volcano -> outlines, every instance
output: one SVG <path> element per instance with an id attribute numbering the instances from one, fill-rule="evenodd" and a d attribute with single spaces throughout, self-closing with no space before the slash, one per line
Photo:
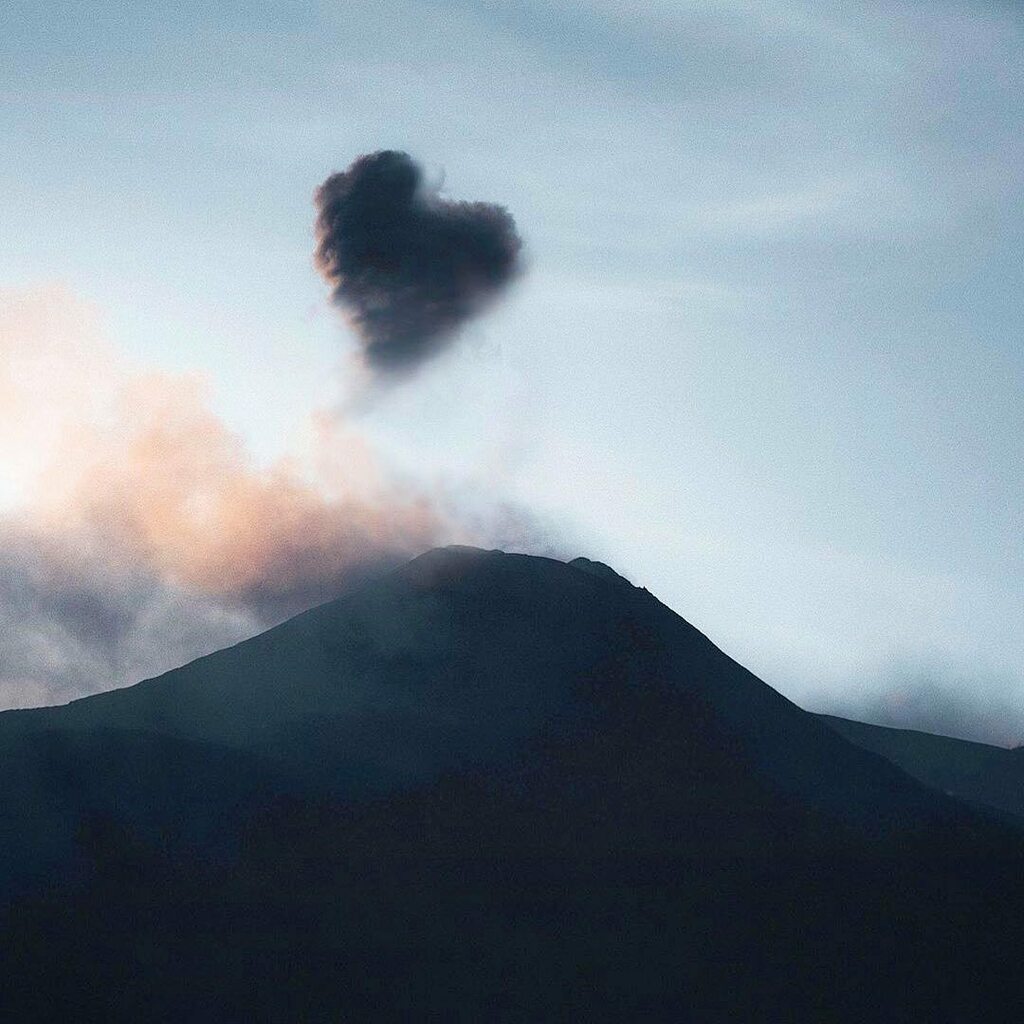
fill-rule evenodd
<path id="1" fill-rule="evenodd" d="M 0 777 L 3 1008 L 12 1020 L 324 1021 L 365 1020 L 939 1021 L 1012 1019 L 1024 1000 L 1017 955 L 1024 946 L 1024 836 L 1020 820 L 911 776 L 877 744 L 799 708 L 741 667 L 677 614 L 603 564 L 446 547 L 438 549 L 259 636 L 154 679 L 65 705 L 0 714 Z"/>

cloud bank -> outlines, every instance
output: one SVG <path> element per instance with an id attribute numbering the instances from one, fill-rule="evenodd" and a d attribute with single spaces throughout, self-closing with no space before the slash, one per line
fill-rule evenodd
<path id="1" fill-rule="evenodd" d="M 345 171 L 331 175 L 316 191 L 316 265 L 333 290 L 333 302 L 346 313 L 361 341 L 366 362 L 375 371 L 391 373 L 411 369 L 442 348 L 466 322 L 493 300 L 515 278 L 520 266 L 521 242 L 510 214 L 500 206 L 486 203 L 448 201 L 423 185 L 421 168 L 404 152 L 382 151 L 358 157 Z"/>
<path id="2" fill-rule="evenodd" d="M 105 342 L 94 311 L 58 288 L 31 292 L 0 292 L 0 481 L 18 498 L 0 517 L 0 708 L 55 702 L 143 678 L 244 637 L 307 607 L 329 599 L 366 575 L 436 544 L 460 541 L 498 543 L 522 533 L 526 519 L 504 508 L 489 517 L 462 515 L 458 501 L 433 489 L 429 494 L 392 477 L 353 425 L 329 414 L 311 416 L 306 448 L 269 466 L 256 466 L 242 442 L 209 407 L 199 378 L 152 372 L 127 362 Z"/>

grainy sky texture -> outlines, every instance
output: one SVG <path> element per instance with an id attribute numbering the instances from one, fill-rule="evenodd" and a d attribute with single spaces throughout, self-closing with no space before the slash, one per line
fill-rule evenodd
<path id="1" fill-rule="evenodd" d="M 451 488 L 531 511 L 579 551 L 605 560 L 651 589 L 783 693 L 817 707 L 923 723 L 1009 742 L 1024 739 L 1024 551 L 1021 540 L 1024 420 L 1024 203 L 1024 13 L 1012 2 L 857 3 L 568 0 L 384 0 L 380 3 L 7 1 L 0 12 L 0 284 L 9 296 L 61 294 L 93 311 L 75 322 L 143 376 L 197 380 L 203 409 L 226 433 L 241 495 L 254 473 L 262 500 L 295 459 L 318 462 L 307 441 L 311 421 L 340 424 L 400 509 Z M 412 153 L 440 198 L 494 202 L 514 215 L 529 272 L 410 380 L 359 403 L 359 337 L 339 322 L 313 264 L 314 191 L 327 175 L 380 148 Z M 1 383 L 0 462 L 0 504 L 19 521 L 38 518 L 41 468 L 76 452 L 54 434 L 56 421 L 80 422 L 93 364 L 73 342 L 60 358 L 81 367 Z M 23 653 L 2 659 L 8 703 L 51 695 L 32 666 L 69 658 L 55 637 L 94 613 L 85 598 L 57 605 L 29 651 L 19 624 L 25 588 L 0 611 L 3 640 Z M 168 587 L 196 587 L 197 575 L 160 544 L 95 573 L 158 574 L 162 622 L 177 624 Z M 217 598 L 206 642 L 184 626 L 167 642 L 128 629 L 121 650 L 163 664 L 238 627 Z M 351 491 L 351 473 L 305 467 L 303 515 Z M 229 496 L 219 493 L 172 507 L 225 516 Z M 130 444 L 139 422 L 106 420 L 117 444 Z M 103 670 L 72 658 L 85 687 L 104 685 Z"/>

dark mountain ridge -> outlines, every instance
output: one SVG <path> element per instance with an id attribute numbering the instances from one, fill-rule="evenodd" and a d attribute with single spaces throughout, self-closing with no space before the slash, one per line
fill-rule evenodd
<path id="1" fill-rule="evenodd" d="M 833 732 L 750 674 L 652 596 L 613 573 L 537 557 L 452 547 L 433 551 L 340 600 L 312 610 L 260 636 L 143 683 L 50 708 L 0 714 L 0 742 L 27 735 L 121 730 L 250 752 L 299 771 L 309 767 L 308 747 L 295 749 L 293 740 L 326 741 L 337 752 L 339 772 L 329 778 L 342 796 L 423 779 L 477 760 L 488 763 L 506 758 L 542 728 L 579 710 L 573 686 L 613 665 L 638 690 L 657 681 L 704 702 L 782 788 L 839 816 L 882 821 L 893 815 L 955 813 L 952 805 L 927 794 L 882 760 L 835 741 Z M 851 789 L 863 791 L 863 800 L 851 800 Z"/>
<path id="2" fill-rule="evenodd" d="M 601 565 L 457 548 L 433 551 L 345 596 L 251 640 L 144 683 L 58 707 L 0 714 L 0 808 L 8 828 L 1 865 L 14 901 L 1 951 L 13 965 L 10 1006 L 25 1019 L 118 1019 L 216 1020 L 461 1019 L 785 1019 L 939 1020 L 1005 1008 L 1021 994 L 1011 950 L 1024 938 L 1020 835 L 988 815 L 923 784 L 768 688 L 648 593 Z"/>
<path id="3" fill-rule="evenodd" d="M 880 726 L 827 715 L 819 715 L 820 719 L 851 742 L 884 757 L 913 777 L 934 789 L 971 805 L 997 813 L 1024 828 L 1024 748 L 1009 749 L 984 743 L 937 735 L 916 730 Z"/>

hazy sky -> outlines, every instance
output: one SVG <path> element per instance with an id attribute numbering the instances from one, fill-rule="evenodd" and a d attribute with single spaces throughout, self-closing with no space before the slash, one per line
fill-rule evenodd
<path id="1" fill-rule="evenodd" d="M 5 0 L 0 11 L 0 289 L 76 310 L 66 330 L 87 329 L 134 366 L 206 379 L 211 408 L 262 466 L 289 452 L 313 413 L 352 403 L 355 346 L 312 266 L 313 189 L 360 153 L 390 147 L 413 153 L 446 196 L 505 204 L 526 242 L 527 273 L 507 299 L 419 375 L 347 413 L 376 461 L 430 488 L 465 489 L 534 510 L 558 545 L 605 560 L 654 592 L 768 682 L 799 702 L 1010 742 L 1024 740 L 1024 457 L 1024 204 L 1024 16 L 1015 3 L 812 3 L 574 0 L 385 0 L 373 3 Z M 19 515 L 41 463 L 23 429 L 4 432 L 0 407 L 0 505 Z M 88 386 L 88 374 L 55 384 L 44 377 L 31 390 L 37 416 Z M 163 658 L 202 643 L 187 633 Z M 8 672 L 7 703 L 26 702 Z M 0 627 L 14 635 L 19 617 L 0 613 Z"/>

